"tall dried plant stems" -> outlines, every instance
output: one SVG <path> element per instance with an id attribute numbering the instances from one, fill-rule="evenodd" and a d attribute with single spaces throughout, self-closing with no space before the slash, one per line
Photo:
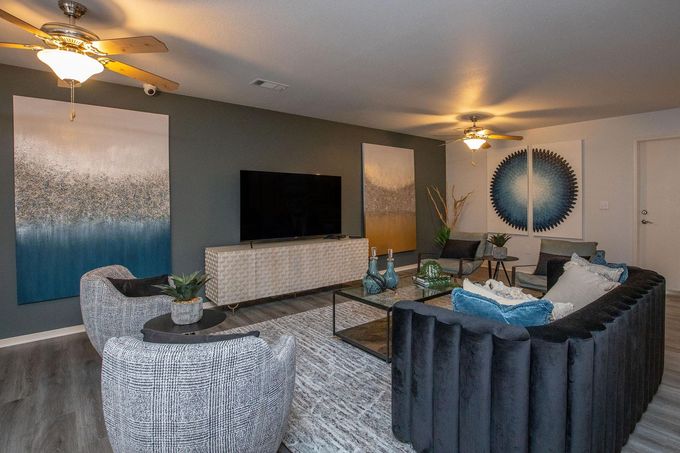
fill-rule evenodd
<path id="1" fill-rule="evenodd" d="M 451 224 L 451 229 L 454 230 L 459 220 L 463 210 L 466 202 L 473 192 L 471 191 L 459 198 L 456 198 L 455 193 L 455 185 L 453 185 L 451 191 L 453 202 L 453 218 Z"/>
<path id="2" fill-rule="evenodd" d="M 465 204 L 469 197 L 474 192 L 469 192 L 463 196 L 459 197 L 456 197 L 455 192 L 455 185 L 454 185 L 451 192 L 453 201 L 452 211 L 453 210 L 452 217 L 449 216 L 448 206 L 444 197 L 438 187 L 434 186 L 430 186 L 426 187 L 428 195 L 443 226 L 447 226 L 453 230 L 454 230 L 461 216 Z"/>
<path id="3" fill-rule="evenodd" d="M 447 204 L 444 200 L 438 187 L 434 186 L 428 186 L 426 187 L 428 195 L 443 226 L 448 226 L 448 209 Z M 437 195 L 437 199 L 434 198 L 433 192 Z"/>

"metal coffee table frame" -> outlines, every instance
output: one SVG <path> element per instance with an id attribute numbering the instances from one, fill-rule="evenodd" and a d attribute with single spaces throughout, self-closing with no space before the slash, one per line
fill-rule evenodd
<path id="1" fill-rule="evenodd" d="M 352 287 L 342 288 L 334 291 L 332 297 L 332 329 L 333 335 L 350 344 L 364 351 L 389 363 L 391 362 L 391 318 L 393 306 L 398 300 L 395 300 L 389 305 L 375 301 L 369 298 L 376 295 L 360 295 L 349 291 L 354 290 L 356 293 L 361 287 L 354 286 Z M 340 330 L 336 330 L 336 306 L 338 296 L 380 309 L 386 311 L 386 354 L 371 348 L 347 335 L 347 331 L 366 324 L 366 323 Z M 411 282 L 406 285 L 400 285 L 401 289 L 405 286 L 411 286 L 423 292 L 421 297 L 409 299 L 418 302 L 423 302 L 450 294 L 455 285 L 452 285 L 440 288 L 422 288 Z"/>

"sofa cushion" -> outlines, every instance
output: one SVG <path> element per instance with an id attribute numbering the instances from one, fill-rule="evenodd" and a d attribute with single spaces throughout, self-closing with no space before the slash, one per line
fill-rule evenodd
<path id="1" fill-rule="evenodd" d="M 506 324 L 521 326 L 536 326 L 543 325 L 549 322 L 553 307 L 552 303 L 547 300 L 537 300 L 527 301 L 513 305 L 502 305 L 492 299 L 469 292 L 461 288 L 455 288 L 452 294 L 452 299 L 454 310 L 458 312 L 494 320 Z"/>
<path id="2" fill-rule="evenodd" d="M 217 335 L 201 334 L 189 335 L 157 331 L 152 329 L 142 329 L 143 339 L 144 342 L 153 343 L 176 344 L 189 344 L 210 343 L 214 342 L 225 341 L 242 338 L 250 336 L 259 337 L 260 333 L 259 331 L 253 331 L 241 334 L 221 334 Z"/>
<path id="3" fill-rule="evenodd" d="M 487 298 L 494 300 L 500 304 L 505 305 L 515 305 L 530 300 L 536 300 L 536 297 L 529 294 L 524 293 L 521 288 L 507 287 L 501 282 L 494 280 L 489 280 L 483 285 L 475 283 L 466 278 L 463 282 L 463 289 L 468 292 L 474 293 Z"/>
<path id="4" fill-rule="evenodd" d="M 611 281 L 600 275 L 589 271 L 584 267 L 576 265 L 569 266 L 565 265 L 564 272 L 556 283 L 544 296 L 548 300 L 559 303 L 572 303 L 576 311 L 603 296 L 616 287 L 621 283 Z"/>
<path id="5" fill-rule="evenodd" d="M 603 251 L 598 251 L 595 256 L 591 258 L 591 263 L 605 266 L 616 269 L 622 269 L 622 272 L 619 278 L 619 283 L 624 283 L 628 279 L 629 273 L 627 264 L 623 263 L 610 263 L 606 261 Z"/>
<path id="6" fill-rule="evenodd" d="M 442 266 L 443 272 L 454 275 L 458 275 L 459 271 L 460 264 L 460 260 L 456 259 L 440 258 L 441 259 L 434 260 Z M 476 270 L 476 263 L 472 261 L 463 261 L 462 266 L 462 270 L 461 275 L 468 275 Z"/>
<path id="7" fill-rule="evenodd" d="M 441 258 L 454 259 L 474 259 L 478 248 L 480 244 L 480 241 L 463 240 L 455 239 L 448 239 L 441 253 Z"/>
<path id="8" fill-rule="evenodd" d="M 519 272 L 516 275 L 516 277 L 519 282 L 520 286 L 525 288 L 532 289 L 545 292 L 547 287 L 547 276 L 538 275 Z"/>
<path id="9" fill-rule="evenodd" d="M 597 264 L 580 257 L 577 254 L 573 254 L 570 261 L 564 265 L 567 267 L 577 265 L 582 267 L 591 272 L 593 272 L 606 278 L 611 281 L 619 282 L 624 269 L 620 267 L 611 267 L 601 264 Z"/>
<path id="10" fill-rule="evenodd" d="M 127 297 L 145 297 L 161 295 L 163 294 L 161 290 L 154 285 L 168 284 L 168 274 L 158 276 L 145 278 L 121 279 L 107 277 L 108 279 L 118 291 Z"/>

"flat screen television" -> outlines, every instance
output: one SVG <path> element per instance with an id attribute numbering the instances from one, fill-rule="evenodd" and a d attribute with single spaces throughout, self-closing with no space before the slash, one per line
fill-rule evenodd
<path id="1" fill-rule="evenodd" d="M 241 170 L 240 175 L 240 215 L 241 241 L 328 235 L 341 233 L 341 177 L 317 175 L 253 171 Z"/>

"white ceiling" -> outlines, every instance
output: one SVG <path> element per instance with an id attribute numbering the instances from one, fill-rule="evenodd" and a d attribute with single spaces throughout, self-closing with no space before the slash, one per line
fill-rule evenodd
<path id="1" fill-rule="evenodd" d="M 481 125 L 504 132 L 680 106 L 680 2 L 675 0 L 426 0 L 227 0 L 81 0 L 91 11 L 78 23 L 105 38 L 152 34 L 167 43 L 170 53 L 122 56 L 118 59 L 180 82 L 180 94 L 438 138 L 450 136 L 468 123 L 455 123 L 461 114 L 480 111 L 494 116 Z M 45 22 L 65 20 L 54 0 L 0 0 L 0 7 L 38 27 Z M 0 49 L 0 63 L 46 70 L 32 52 Z M 39 43 L 38 39 L 0 20 L 0 41 Z M 286 92 L 277 92 L 248 85 L 257 76 L 291 85 Z M 140 84 L 111 72 L 95 78 L 130 85 Z"/>

